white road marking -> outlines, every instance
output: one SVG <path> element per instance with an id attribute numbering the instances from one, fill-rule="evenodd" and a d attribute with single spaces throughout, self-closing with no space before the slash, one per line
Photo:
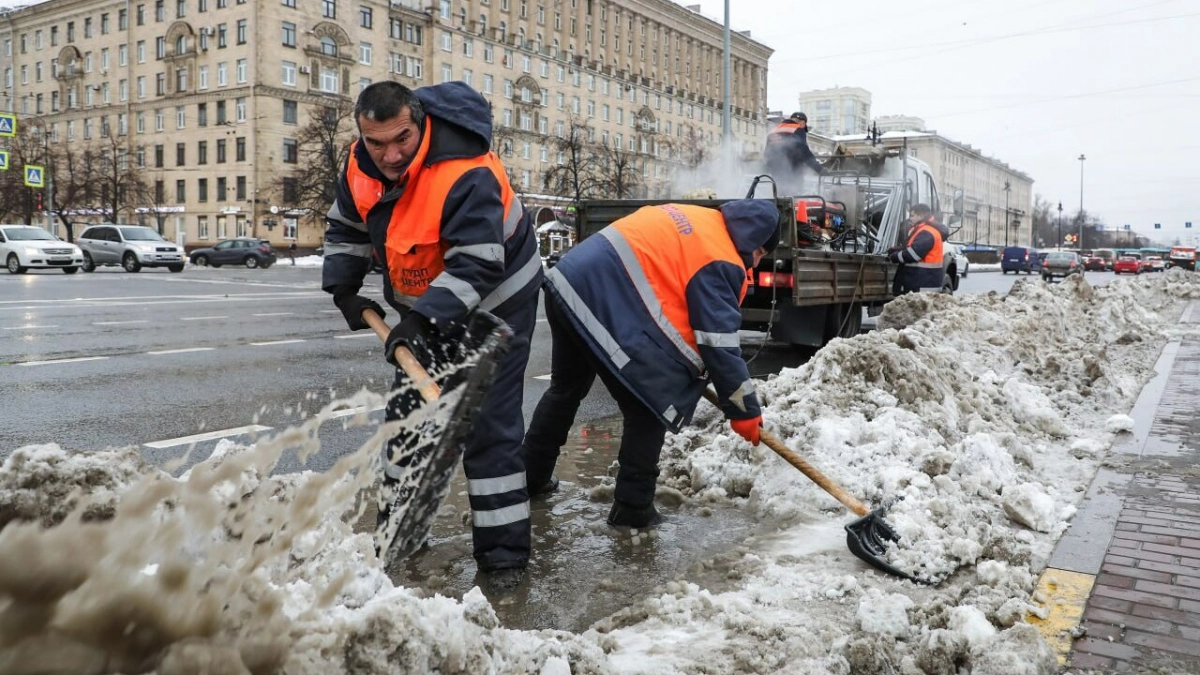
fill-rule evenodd
<path id="1" fill-rule="evenodd" d="M 34 329 L 53 328 L 57 328 L 57 325 L 23 325 L 21 326 L 5 327 L 4 330 L 27 330 Z"/>
<path id="2" fill-rule="evenodd" d="M 330 419 L 336 419 L 356 415 L 362 413 L 368 413 L 383 410 L 385 406 L 381 405 L 369 407 L 364 406 L 360 406 L 337 411 L 330 415 Z"/>
<path id="3" fill-rule="evenodd" d="M 335 335 L 333 339 L 351 339 L 356 338 L 375 337 L 375 333 L 371 332 L 364 333 L 360 333 L 341 335 Z"/>
<path id="4" fill-rule="evenodd" d="M 88 361 L 103 360 L 110 358 L 105 356 L 96 356 L 94 357 L 84 357 L 61 359 L 54 360 L 32 361 L 20 363 L 15 365 L 26 366 L 49 365 L 67 363 L 71 363 Z"/>
<path id="5" fill-rule="evenodd" d="M 189 436 L 142 444 L 147 447 L 159 449 L 188 444 L 192 444 L 234 436 L 261 432 L 271 430 L 272 427 L 257 425 L 248 425 L 240 427 L 197 434 Z"/>
<path id="6" fill-rule="evenodd" d="M 249 343 L 254 346 L 266 346 L 299 343 L 307 341 L 303 339 L 285 339 L 283 340 L 256 342 Z"/>
<path id="7" fill-rule="evenodd" d="M 181 317 L 180 320 L 183 321 L 196 321 L 201 320 L 222 319 L 226 319 L 229 317 L 226 315 L 222 315 L 218 316 L 208 316 L 186 317 Z"/>
<path id="8" fill-rule="evenodd" d="M 295 314 L 292 312 L 276 312 L 274 313 L 258 313 L 252 314 L 252 316 L 259 317 L 284 316 L 289 316 Z"/>
<path id="9" fill-rule="evenodd" d="M 145 353 L 155 355 L 164 355 L 185 353 L 209 351 L 213 350 L 215 348 L 207 347 L 194 347 L 192 348 L 184 348 L 171 350 L 151 351 Z"/>
<path id="10" fill-rule="evenodd" d="M 328 309 L 324 310 L 320 310 L 320 313 L 341 313 L 341 310 L 337 309 Z"/>
<path id="11" fill-rule="evenodd" d="M 545 374 L 547 375 L 542 375 L 536 376 L 535 375 L 533 379 L 544 380 L 548 380 L 552 379 L 550 374 Z"/>
<path id="12" fill-rule="evenodd" d="M 93 322 L 93 325 L 102 326 L 108 326 L 136 324 L 148 323 L 148 320 L 130 320 L 128 321 L 111 321 Z"/>

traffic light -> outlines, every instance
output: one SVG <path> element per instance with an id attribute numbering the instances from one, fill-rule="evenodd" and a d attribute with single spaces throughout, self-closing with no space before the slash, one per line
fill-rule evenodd
<path id="1" fill-rule="evenodd" d="M 40 211 L 44 209 L 43 204 L 43 197 L 41 191 L 36 194 L 36 209 L 34 210 Z"/>

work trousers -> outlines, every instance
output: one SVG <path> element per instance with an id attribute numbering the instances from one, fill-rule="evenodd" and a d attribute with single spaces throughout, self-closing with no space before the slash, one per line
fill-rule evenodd
<path id="1" fill-rule="evenodd" d="M 464 450 L 463 463 L 472 515 L 474 554 L 479 570 L 488 571 L 525 566 L 529 559 L 531 542 L 528 492 L 521 445 L 524 427 L 522 407 L 525 370 L 529 359 L 530 343 L 536 320 L 537 300 L 535 294 L 529 300 L 495 314 L 514 331 L 508 351 L 498 362 L 495 378 L 475 416 Z M 403 419 L 421 404 L 421 399 L 403 370 L 397 368 L 393 395 L 385 414 L 387 420 Z M 402 432 L 388 443 L 385 459 L 403 454 L 403 447 L 422 441 Z M 455 353 L 452 345 L 441 345 L 441 355 Z M 435 357 L 440 348 L 434 345 Z"/>
<path id="2" fill-rule="evenodd" d="M 588 394 L 597 376 L 603 381 L 623 415 L 623 427 L 618 457 L 619 467 L 614 498 L 618 501 L 637 507 L 647 506 L 653 502 L 660 453 L 665 439 L 666 427 L 658 417 L 632 393 L 593 352 L 551 292 L 547 291 L 545 302 L 546 314 L 552 337 L 551 385 L 539 401 L 524 440 L 524 448 L 530 485 L 542 485 L 550 479 L 562 447 L 566 441 L 581 402 Z"/>

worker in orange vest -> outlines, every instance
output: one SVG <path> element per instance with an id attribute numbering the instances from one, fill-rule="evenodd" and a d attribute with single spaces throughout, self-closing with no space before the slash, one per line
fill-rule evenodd
<path id="1" fill-rule="evenodd" d="M 575 245 L 546 276 L 546 314 L 552 336 L 551 385 L 537 405 L 524 441 L 530 484 L 555 483 L 553 469 L 580 405 L 598 375 L 620 407 L 623 419 L 614 502 L 607 521 L 612 525 L 642 528 L 655 526 L 662 520 L 653 503 L 660 454 L 667 430 L 678 432 L 690 419 L 709 378 L 734 432 L 757 445 L 762 411 L 739 346 L 740 306 L 747 289 L 747 271 L 779 243 L 779 212 L 773 200 L 734 200 L 714 209 L 690 205 L 668 204 L 644 207 Z"/>
<path id="2" fill-rule="evenodd" d="M 893 247 L 888 254 L 889 260 L 901 265 L 896 277 L 895 295 L 911 292 L 941 292 L 943 285 L 943 244 L 950 232 L 944 225 L 937 223 L 930 206 L 923 204 L 917 204 L 911 208 L 909 221 L 911 226 L 904 246 Z"/>
<path id="3" fill-rule="evenodd" d="M 370 327 L 361 319 L 364 308 L 384 314 L 378 303 L 359 292 L 372 265 L 382 263 L 383 296 L 401 317 L 386 341 L 385 358 L 394 365 L 397 345 L 407 346 L 427 368 L 435 355 L 451 353 L 473 311 L 489 311 L 508 324 L 514 332 L 508 353 L 498 363 L 495 379 L 475 417 L 463 458 L 472 515 L 474 556 L 488 586 L 504 591 L 518 584 L 530 554 L 529 493 L 521 451 L 523 433 L 522 392 L 543 272 L 532 219 L 511 187 L 505 167 L 492 150 L 491 109 L 486 99 L 464 82 L 450 82 L 413 90 L 393 81 L 377 81 L 361 91 L 354 112 L 360 136 L 351 147 L 336 198 L 328 213 L 322 282 L 353 331 Z M 395 369 L 394 391 L 385 414 L 387 421 L 405 419 L 421 402 L 403 370 Z M 383 495 L 402 478 L 403 468 L 395 466 L 420 442 L 404 432 L 387 444 Z"/>
<path id="4" fill-rule="evenodd" d="M 763 154 L 768 172 L 778 181 L 788 182 L 800 177 L 805 167 L 818 174 L 823 173 L 824 169 L 821 163 L 815 156 L 807 143 L 807 116 L 802 112 L 795 112 L 769 133 Z"/>

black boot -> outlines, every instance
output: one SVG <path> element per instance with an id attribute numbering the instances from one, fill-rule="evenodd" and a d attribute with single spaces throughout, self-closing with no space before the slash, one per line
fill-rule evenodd
<path id="1" fill-rule="evenodd" d="M 514 567 L 484 572 L 488 596 L 501 596 L 510 594 L 517 590 L 523 580 L 525 573 L 525 567 Z"/>
<path id="2" fill-rule="evenodd" d="M 615 526 L 636 528 L 640 529 L 647 528 L 653 528 L 661 524 L 664 520 L 663 516 L 658 513 L 653 503 L 642 507 L 635 506 L 615 500 L 607 519 L 608 524 Z"/>
<path id="3" fill-rule="evenodd" d="M 539 485 L 530 485 L 528 489 L 530 499 L 547 496 L 554 492 L 558 489 L 560 482 L 555 476 L 551 475 L 549 479 Z"/>

